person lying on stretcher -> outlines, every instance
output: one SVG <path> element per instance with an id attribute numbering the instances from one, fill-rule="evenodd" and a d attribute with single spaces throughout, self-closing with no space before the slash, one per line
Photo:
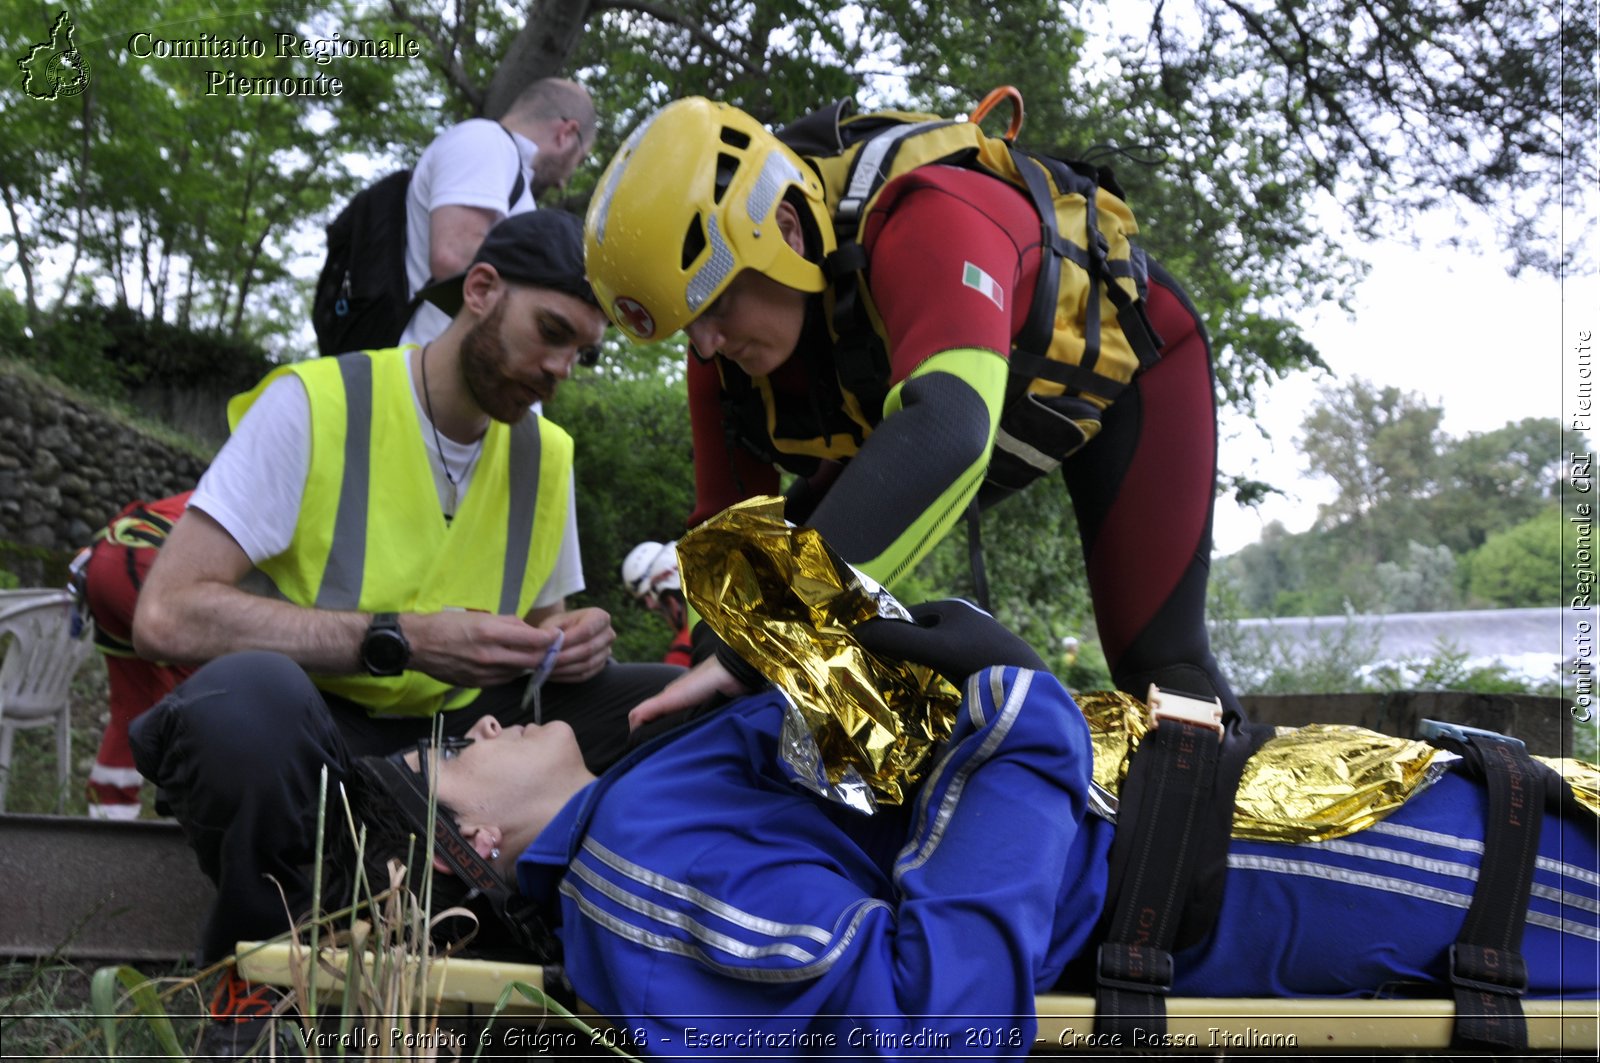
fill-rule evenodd
<path id="1" fill-rule="evenodd" d="M 642 746 L 598 778 L 589 773 L 565 724 L 505 728 L 486 717 L 463 739 L 359 763 L 347 786 L 358 819 L 370 826 L 418 823 L 431 783 L 446 830 L 502 876 L 554 932 L 564 970 L 579 999 L 631 1031 L 641 1052 L 671 1056 L 784 1047 L 857 1056 L 933 1049 L 1024 1056 L 1033 1044 L 1035 994 L 1065 987 L 1100 943 L 1115 826 L 1095 810 L 1090 728 L 1072 698 L 1022 640 L 970 604 L 947 600 L 911 609 L 913 621 L 869 619 L 853 633 L 875 655 L 928 664 L 963 691 L 959 717 L 918 787 L 901 805 L 864 816 L 796 785 L 779 752 L 785 697 L 773 689 L 739 698 Z M 1211 930 L 1173 955 L 1173 995 L 1255 997 L 1380 995 L 1402 987 L 1447 996 L 1451 951 L 1471 904 L 1488 814 L 1485 787 L 1456 760 L 1390 814 L 1334 842 L 1233 841 L 1226 854 L 1226 882 Z M 1521 948 L 1530 996 L 1595 997 L 1600 986 L 1596 825 L 1589 811 L 1544 814 Z M 404 829 L 367 840 L 375 861 L 406 854 Z M 463 873 L 444 859 L 444 878 Z"/>

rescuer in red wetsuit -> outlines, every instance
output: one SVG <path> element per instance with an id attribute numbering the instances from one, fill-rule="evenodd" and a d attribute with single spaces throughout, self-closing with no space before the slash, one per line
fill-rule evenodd
<path id="1" fill-rule="evenodd" d="M 1007 491 L 985 482 L 1007 393 L 1009 361 L 1040 263 L 1041 217 L 1016 185 L 972 168 L 924 165 L 889 181 L 861 220 L 862 288 L 886 362 L 875 380 L 851 371 L 829 326 L 840 274 L 823 266 L 835 248 L 833 208 L 814 169 L 755 120 L 733 107 L 697 98 L 675 102 L 646 121 L 611 161 L 591 204 L 586 226 L 586 266 L 604 310 L 633 339 L 663 338 L 681 329 L 689 336 L 688 386 L 698 491 L 692 524 L 745 497 L 778 492 L 780 469 L 802 477 L 788 493 L 787 516 L 818 529 L 841 556 L 890 589 L 960 520 L 972 500 L 993 506 Z M 1118 687 L 1143 697 L 1152 683 L 1238 705 L 1211 655 L 1204 617 L 1216 468 L 1215 393 L 1209 342 L 1193 304 L 1165 271 L 1150 261 L 1143 313 L 1160 342 L 1159 355 L 1094 416 L 1091 438 L 1062 464 L 1077 518 L 1103 650 Z M 714 692 L 734 693 L 751 679 L 725 651 L 634 711 L 636 723 L 697 703 Z"/>

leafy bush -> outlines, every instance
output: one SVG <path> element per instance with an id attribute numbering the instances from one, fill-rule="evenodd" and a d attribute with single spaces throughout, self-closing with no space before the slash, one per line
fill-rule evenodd
<path id="1" fill-rule="evenodd" d="M 1379 690 L 1461 691 L 1486 694 L 1521 694 L 1559 696 L 1561 692 L 1558 672 L 1539 680 L 1513 671 L 1499 660 L 1483 665 L 1469 666 L 1467 654 L 1445 640 L 1439 640 L 1431 657 L 1416 657 L 1371 669 L 1367 680 Z"/>
<path id="2" fill-rule="evenodd" d="M 111 334 L 102 322 L 98 306 L 66 308 L 37 333 L 31 346 L 31 356 L 37 368 L 84 392 L 101 397 L 119 397 L 125 394 L 125 384 L 111 368 L 104 354 L 112 342 Z"/>
<path id="3" fill-rule="evenodd" d="M 1375 631 L 1365 632 L 1348 618 L 1345 623 L 1317 632 L 1315 648 L 1306 653 L 1290 636 L 1270 629 L 1253 637 L 1245 635 L 1239 624 L 1226 620 L 1212 625 L 1212 647 L 1223 673 L 1239 695 L 1341 692 L 1355 692 L 1372 688 L 1364 676 L 1377 658 L 1378 636 Z"/>
<path id="4" fill-rule="evenodd" d="M 1560 507 L 1552 506 L 1536 516 L 1511 528 L 1492 534 L 1471 557 L 1469 568 L 1469 589 L 1473 599 L 1500 607 L 1543 606 L 1559 604 L 1561 600 L 1561 575 L 1566 569 L 1563 563 L 1563 521 Z M 1568 545 L 1566 562 L 1575 560 L 1575 542 Z"/>
<path id="5" fill-rule="evenodd" d="M 31 345 L 31 357 L 39 367 L 71 385 L 99 395 L 119 397 L 141 386 L 207 387 L 241 390 L 255 383 L 273 365 L 263 348 L 217 332 L 191 331 L 158 319 L 149 319 L 128 306 L 84 303 L 65 308 L 43 326 Z"/>
<path id="6" fill-rule="evenodd" d="M 30 342 L 27 331 L 27 312 L 25 307 L 8 288 L 0 288 L 0 354 L 19 354 Z"/>
<path id="7" fill-rule="evenodd" d="M 566 429 L 574 438 L 578 519 L 587 590 L 578 604 L 606 608 L 619 637 L 613 651 L 620 660 L 660 661 L 673 635 L 656 616 L 635 603 L 620 583 L 620 565 L 629 550 L 642 540 L 669 541 L 681 535 L 693 504 L 693 469 L 686 395 L 682 383 L 667 383 L 656 377 L 587 372 L 564 385 L 547 411 L 552 421 Z"/>

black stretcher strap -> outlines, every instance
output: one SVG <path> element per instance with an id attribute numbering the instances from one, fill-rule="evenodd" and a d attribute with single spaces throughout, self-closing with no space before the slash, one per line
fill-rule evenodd
<path id="1" fill-rule="evenodd" d="M 1172 949 L 1193 875 L 1206 847 L 1212 844 L 1208 831 L 1201 829 L 1207 819 L 1221 746 L 1216 731 L 1169 718 L 1145 735 L 1131 764 L 1118 814 L 1118 829 L 1112 855 L 1112 884 L 1116 899 L 1108 933 L 1098 952 L 1095 1033 L 1119 1035 L 1123 1043 L 1138 1043 L 1136 1035 L 1158 1035 L 1165 1030 L 1165 997 L 1172 985 Z"/>
<path id="2" fill-rule="evenodd" d="M 1484 850 L 1472 901 L 1461 931 L 1450 951 L 1450 980 L 1456 1014 L 1451 1047 L 1465 1050 L 1521 1052 L 1527 1048 L 1527 1027 L 1520 1000 L 1527 990 L 1526 966 L 1520 951 L 1544 811 L 1546 776 L 1519 741 L 1475 734 L 1467 743 L 1467 755 L 1482 771 L 1489 807 Z"/>

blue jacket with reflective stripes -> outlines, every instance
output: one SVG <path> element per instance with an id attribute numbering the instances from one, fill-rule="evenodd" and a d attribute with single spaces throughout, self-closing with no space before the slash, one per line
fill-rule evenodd
<path id="1" fill-rule="evenodd" d="M 1047 674 L 995 668 L 969 679 L 956 731 L 910 804 L 866 818 L 793 785 L 778 753 L 783 700 L 773 692 L 747 698 L 642 748 L 572 800 L 520 859 L 519 886 L 529 897 L 559 898 L 566 971 L 581 999 L 626 1026 L 640 1052 L 654 1056 L 953 1055 L 988 1058 L 1025 1055 L 1034 1043 L 1033 994 L 1051 987 L 1066 964 L 1091 946 L 1105 896 L 1111 824 L 1085 810 L 1092 769 L 1088 729 L 1066 692 Z M 1233 841 L 1221 912 L 1210 935 L 1174 957 L 1176 996 L 1370 996 L 1408 983 L 1437 995 L 1447 973 L 1449 950 L 1472 898 L 1486 820 L 1484 789 L 1473 778 L 1452 770 L 1377 824 L 1341 840 L 1303 844 Z M 1531 995 L 1594 998 L 1600 990 L 1600 858 L 1593 818 L 1546 816 L 1522 944 Z"/>
<path id="2" fill-rule="evenodd" d="M 790 782 L 778 752 L 783 699 L 773 692 L 743 700 L 644 749 L 575 798 L 520 859 L 520 885 L 535 897 L 559 888 L 566 969 L 581 1000 L 640 1032 L 639 1048 L 652 1055 L 837 1053 L 857 1057 L 943 1049 L 987 1056 L 1024 1055 L 1033 1044 L 1033 999 L 1084 944 L 1101 909 L 1110 826 L 1086 813 L 1092 753 L 1086 724 L 1064 689 L 1048 674 L 997 667 L 969 680 L 959 723 L 914 801 L 867 817 L 821 800 Z"/>

